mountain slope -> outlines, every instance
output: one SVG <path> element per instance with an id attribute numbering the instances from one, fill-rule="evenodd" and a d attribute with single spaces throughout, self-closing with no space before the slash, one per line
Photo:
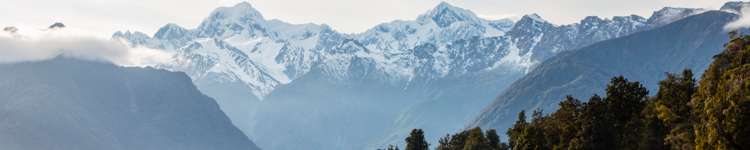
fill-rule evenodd
<path id="1" fill-rule="evenodd" d="M 582 98 L 601 93 L 609 78 L 618 75 L 622 75 L 632 80 L 640 81 L 652 91 L 656 88 L 658 80 L 664 78 L 663 72 L 678 72 L 683 69 L 691 69 L 695 72 L 703 72 L 711 61 L 712 56 L 720 52 L 723 44 L 727 42 L 727 37 L 723 29 L 724 25 L 736 18 L 736 14 L 719 11 L 712 11 L 689 17 L 656 29 L 602 42 L 570 52 L 562 53 L 546 61 L 524 77 L 515 82 L 500 95 L 495 100 L 475 121 L 471 126 L 479 126 L 487 128 L 507 129 L 513 122 L 517 113 L 522 110 L 542 109 L 546 111 L 555 110 L 559 101 L 563 100 L 565 95 L 571 95 Z"/>
<path id="2" fill-rule="evenodd" d="M 104 63 L 58 58 L 52 60 L 11 64 L 0 64 L 0 121 L 0 148 L 15 150 L 71 149 L 86 150 L 98 150 L 102 149 L 121 150 L 139 149 L 144 150 L 160 150 L 164 149 L 205 150 L 209 149 L 224 150 L 249 150 L 258 149 L 241 131 L 234 127 L 212 99 L 200 93 L 185 74 L 145 68 L 123 68 Z"/>

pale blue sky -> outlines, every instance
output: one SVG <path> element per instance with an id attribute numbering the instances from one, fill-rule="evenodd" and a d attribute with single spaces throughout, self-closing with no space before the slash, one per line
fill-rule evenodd
<path id="1" fill-rule="evenodd" d="M 176 23 L 189 28 L 194 27 L 216 7 L 232 5 L 243 0 L 63 0 L 0 0 L 0 22 L 0 26 L 38 27 L 42 28 L 56 21 L 61 21 L 71 26 L 89 30 L 108 36 L 113 32 L 119 30 L 136 30 L 145 32 L 150 34 L 166 23 Z M 405 20 L 413 19 L 437 5 L 442 0 L 250 0 L 249 2 L 268 19 L 278 19 L 293 23 L 325 23 L 340 31 L 348 33 L 362 32 L 377 24 L 398 19 Z M 545 19 L 557 24 L 564 24 L 576 22 L 586 16 L 594 15 L 608 17 L 615 15 L 623 15 L 636 14 L 648 17 L 652 12 L 665 6 L 703 8 L 716 9 L 729 0 L 445 0 L 454 5 L 471 10 L 483 18 L 494 19 L 516 16 L 532 13 L 538 13 Z"/>

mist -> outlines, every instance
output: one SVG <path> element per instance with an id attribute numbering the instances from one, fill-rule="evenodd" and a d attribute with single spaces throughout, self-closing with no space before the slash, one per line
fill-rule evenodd
<path id="1" fill-rule="evenodd" d="M 0 31 L 0 63 L 5 64 L 32 61 L 40 61 L 60 57 L 97 61 L 110 62 L 122 66 L 151 66 L 170 62 L 175 60 L 174 55 L 168 52 L 152 49 L 140 47 L 130 47 L 122 42 L 86 34 L 87 32 L 79 30 L 66 28 L 57 28 L 55 29 L 45 29 L 10 31 Z"/>
<path id="2" fill-rule="evenodd" d="M 750 27 L 750 9 L 747 8 L 749 8 L 748 5 L 743 5 L 741 11 L 737 13 L 740 13 L 740 18 L 726 25 L 724 28 L 727 31 L 731 31 L 738 30 L 738 29 Z"/>

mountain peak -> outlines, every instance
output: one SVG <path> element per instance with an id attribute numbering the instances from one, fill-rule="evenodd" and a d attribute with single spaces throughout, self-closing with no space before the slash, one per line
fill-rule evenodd
<path id="1" fill-rule="evenodd" d="M 588 16 L 586 17 L 581 21 L 584 22 L 600 22 L 605 20 L 597 16 Z"/>
<path id="2" fill-rule="evenodd" d="M 182 28 L 182 27 L 174 23 L 168 23 L 161 28 Z"/>
<path id="3" fill-rule="evenodd" d="M 734 2 L 728 2 L 723 5 L 720 9 L 720 10 L 727 11 L 735 12 L 736 13 L 740 13 L 742 8 L 745 6 L 746 6 L 750 5 L 750 2 L 736 1 L 732 1 Z"/>
<path id="4" fill-rule="evenodd" d="M 251 4 L 247 2 L 242 2 L 230 7 L 220 7 L 214 10 L 209 17 L 204 20 L 198 28 L 200 36 L 220 36 L 228 34 L 236 34 L 245 32 L 253 34 L 258 31 L 263 33 L 267 29 L 267 25 L 266 21 L 260 12 L 253 8 Z"/>
<path id="5" fill-rule="evenodd" d="M 427 13 L 421 16 L 419 20 L 425 21 L 430 20 L 434 21 L 438 26 L 442 27 L 446 27 L 456 22 L 469 21 L 478 21 L 479 19 L 474 13 L 468 10 L 461 8 L 455 6 L 446 2 L 442 2 Z"/>
<path id="6" fill-rule="evenodd" d="M 251 8 L 252 10 L 252 5 L 248 2 L 247 1 L 243 1 L 243 2 L 238 3 L 234 5 L 234 7 L 238 7 Z"/>
<path id="7" fill-rule="evenodd" d="M 244 17 L 248 17 L 254 20 L 264 20 L 263 17 L 260 12 L 253 8 L 251 4 L 247 2 L 242 2 L 230 7 L 220 7 L 214 10 L 212 13 L 211 17 L 214 18 L 220 18 L 237 19 L 241 19 Z"/>
<path id="8" fill-rule="evenodd" d="M 690 16 L 706 11 L 702 9 L 688 8 L 666 7 L 663 8 L 654 12 L 651 17 L 647 20 L 648 23 L 657 26 L 665 25 L 667 24 L 684 18 Z"/>
<path id="9" fill-rule="evenodd" d="M 18 30 L 18 28 L 13 26 L 7 26 L 9 27 L 5 27 L 4 26 L 3 31 L 11 33 L 16 33 Z"/>
<path id="10" fill-rule="evenodd" d="M 160 39 L 164 39 L 177 38 L 184 37 L 187 32 L 188 32 L 187 29 L 184 28 L 176 24 L 172 23 L 168 23 L 157 31 L 154 36 L 154 38 Z"/>
<path id="11" fill-rule="evenodd" d="M 434 9 L 438 10 L 439 9 L 462 9 L 460 8 L 459 8 L 447 2 L 443 1 L 444 2 L 439 3 Z"/>
<path id="12" fill-rule="evenodd" d="M 55 23 L 49 26 L 48 28 L 51 29 L 55 29 L 64 28 L 66 27 L 63 23 L 59 22 L 55 22 Z"/>
<path id="13" fill-rule="evenodd" d="M 523 16 L 519 22 L 526 20 L 530 21 L 539 22 L 547 22 L 546 20 L 542 19 L 542 17 L 535 13 L 531 13 L 533 14 L 528 14 Z"/>
<path id="14" fill-rule="evenodd" d="M 682 13 L 691 11 L 700 10 L 698 9 L 693 8 L 689 8 L 671 7 L 665 7 L 661 9 L 654 12 L 654 14 L 671 14 Z"/>

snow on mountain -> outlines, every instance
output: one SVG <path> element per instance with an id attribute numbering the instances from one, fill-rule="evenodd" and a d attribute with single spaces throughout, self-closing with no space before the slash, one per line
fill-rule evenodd
<path id="1" fill-rule="evenodd" d="M 690 16 L 702 13 L 708 11 L 703 9 L 689 8 L 681 8 L 669 7 L 665 7 L 660 10 L 656 11 L 652 14 L 652 17 L 648 19 L 648 23 L 655 26 L 660 26 L 665 25 L 672 22 L 683 19 Z"/>
<path id="2" fill-rule="evenodd" d="M 480 126 L 484 128 L 506 129 L 512 127 L 517 115 L 521 111 L 543 110 L 545 112 L 555 112 L 558 108 L 560 101 L 567 96 L 573 96 L 580 99 L 586 99 L 594 94 L 603 95 L 606 86 L 610 78 L 614 76 L 624 76 L 630 79 L 641 83 L 651 91 L 657 91 L 659 81 L 665 78 L 664 72 L 677 72 L 687 69 L 695 70 L 698 76 L 710 63 L 714 55 L 720 52 L 724 44 L 728 39 L 723 28 L 726 24 L 736 19 L 739 15 L 718 11 L 709 11 L 704 13 L 691 16 L 655 29 L 636 33 L 627 36 L 593 44 L 573 51 L 560 54 L 542 63 L 531 72 L 514 82 L 495 99 L 469 126 Z M 645 67 L 644 64 L 659 64 Z M 654 17 L 666 17 L 660 15 Z"/>
<path id="3" fill-rule="evenodd" d="M 490 21 L 479 18 L 470 11 L 443 3 L 421 16 L 415 21 L 398 21 L 380 25 L 367 32 L 351 36 L 339 33 L 325 25 L 306 24 L 296 25 L 276 20 L 264 20 L 262 15 L 245 2 L 232 7 L 222 7 L 217 9 L 195 29 L 185 29 L 175 24 L 168 24 L 163 27 L 151 38 L 140 32 L 117 32 L 113 37 L 127 40 L 134 46 L 143 46 L 180 52 L 181 57 L 190 58 L 193 67 L 170 67 L 183 69 L 194 77 L 201 78 L 207 73 L 222 72 L 229 79 L 238 79 L 248 84 L 258 98 L 262 98 L 278 85 L 287 83 L 309 71 L 312 66 L 318 65 L 328 69 L 332 76 L 346 76 L 345 63 L 337 61 L 341 55 L 352 55 L 373 61 L 379 70 L 405 79 L 414 78 L 417 67 L 425 65 L 413 61 L 414 53 L 410 53 L 414 48 L 430 44 L 435 45 L 440 50 L 428 55 L 435 55 L 435 58 L 444 58 L 431 66 L 435 70 L 439 70 L 439 75 L 446 75 L 452 60 L 448 56 L 446 46 L 453 42 L 474 37 L 490 37 L 503 35 L 513 23 L 507 20 Z M 240 52 L 235 56 L 218 54 L 215 53 L 234 53 L 230 51 Z M 352 50 L 342 52 L 342 48 Z"/>
<path id="4" fill-rule="evenodd" d="M 476 38 L 486 38 L 500 36 L 506 33 L 512 24 L 509 20 L 491 21 L 479 18 L 471 11 L 453 6 L 447 3 L 443 2 L 433 9 L 418 17 L 417 20 L 409 21 L 396 21 L 379 25 L 363 33 L 355 35 L 356 39 L 376 56 L 385 58 L 384 62 L 378 62 L 389 68 L 396 67 L 401 69 L 390 69 L 393 70 L 401 70 L 401 72 L 391 72 L 391 73 L 404 75 L 404 78 L 413 78 L 420 75 L 414 73 L 422 67 L 427 67 L 426 69 L 435 71 L 436 75 L 428 75 L 420 74 L 424 76 L 442 77 L 449 74 L 452 69 L 452 63 L 460 61 L 471 61 L 469 60 L 456 60 L 455 55 L 450 54 L 448 47 L 452 43 L 464 40 Z M 429 65 L 424 61 L 417 61 L 418 55 L 431 55 L 435 62 Z M 434 51 L 422 52 L 415 51 L 422 47 L 435 47 Z"/>
<path id="5" fill-rule="evenodd" d="M 734 13 L 741 13 L 741 11 L 744 7 L 749 5 L 750 3 L 750 2 L 736 1 L 732 2 L 728 2 L 723 5 L 720 9 L 720 10 L 729 12 Z"/>
<path id="6" fill-rule="evenodd" d="M 164 49 L 175 49 L 179 48 L 178 46 L 184 45 L 188 42 L 194 38 L 194 37 L 190 31 L 178 25 L 170 23 L 159 29 L 155 34 L 153 38 L 161 41 L 162 47 Z"/>
<path id="7" fill-rule="evenodd" d="M 260 13 L 256 10 L 247 2 L 243 2 L 231 7 L 221 7 L 214 10 L 209 17 L 202 22 L 196 30 L 196 36 L 201 37 L 225 38 L 238 35 L 251 36 L 268 36 L 266 31 L 268 28 L 266 21 Z"/>
<path id="8" fill-rule="evenodd" d="M 451 5 L 445 2 L 442 2 L 435 8 L 426 14 L 420 17 L 418 20 L 423 21 L 430 18 L 434 22 L 440 27 L 448 27 L 454 23 L 461 22 L 479 22 L 480 20 L 473 12 L 460 8 Z"/>
<path id="9" fill-rule="evenodd" d="M 472 12 L 443 2 L 414 20 L 400 20 L 378 25 L 363 33 L 349 34 L 340 33 L 326 25 L 310 24 L 292 24 L 277 20 L 267 20 L 246 1 L 235 6 L 217 8 L 196 29 L 186 29 L 175 24 L 167 24 L 152 36 L 137 32 L 116 32 L 112 38 L 123 40 L 134 47 L 145 47 L 162 49 L 175 52 L 175 56 L 187 61 L 160 65 L 155 67 L 186 72 L 207 95 L 215 96 L 227 114 L 249 136 L 267 136 L 264 131 L 254 130 L 253 115 L 262 115 L 237 106 L 270 107 L 274 109 L 291 109 L 280 106 L 256 106 L 228 91 L 239 90 L 233 85 L 244 85 L 249 91 L 252 100 L 264 100 L 279 88 L 286 86 L 288 92 L 297 87 L 310 87 L 306 85 L 294 84 L 296 80 L 307 76 L 311 80 L 324 80 L 328 82 L 339 82 L 356 87 L 360 84 L 371 84 L 395 89 L 402 94 L 382 93 L 392 95 L 408 95 L 421 98 L 395 104 L 393 110 L 405 113 L 397 116 L 413 116 L 409 118 L 432 118 L 417 120 L 398 120 L 388 136 L 392 139 L 402 139 L 402 129 L 413 128 L 420 124 L 431 124 L 441 120 L 457 120 L 452 124 L 442 124 L 438 132 L 452 132 L 450 127 L 460 127 L 489 102 L 497 92 L 535 67 L 541 62 L 564 51 L 577 49 L 597 42 L 623 36 L 656 27 L 693 13 L 687 9 L 667 9 L 648 19 L 638 16 L 620 16 L 611 18 L 587 17 L 578 23 L 566 25 L 555 25 L 534 14 L 526 15 L 516 22 L 509 19 L 495 20 L 482 19 Z M 438 117 L 425 115 L 450 113 L 446 110 L 426 109 L 422 107 L 447 104 L 466 108 L 464 115 Z M 472 95 L 455 98 L 463 92 L 451 92 L 460 89 L 465 89 L 479 79 L 486 80 L 489 88 L 477 88 Z M 329 105 L 317 104 L 309 107 L 328 107 L 311 109 L 309 113 L 317 113 L 316 109 L 328 109 L 332 112 L 338 111 Z M 394 116 L 375 114 L 366 114 L 390 119 L 374 121 L 387 123 L 397 120 Z M 268 144 L 275 149 L 290 149 L 282 144 L 264 143 L 260 141 L 260 145 Z M 314 119 L 307 116 L 305 124 L 315 124 Z M 353 143 L 344 147 L 360 147 L 363 143 Z M 354 130 L 369 129 L 364 126 L 351 126 Z M 290 140 L 294 137 L 276 137 L 280 140 Z M 338 145 L 333 143 L 318 143 L 324 145 Z M 352 135 L 337 135 L 344 138 Z M 301 124 L 293 121 L 288 124 Z"/>
<path id="10" fill-rule="evenodd" d="M 174 24 L 168 24 L 158 30 L 153 38 L 139 32 L 118 32 L 113 35 L 114 38 L 127 40 L 133 46 L 144 46 L 178 52 L 179 57 L 190 59 L 189 64 L 165 64 L 166 68 L 188 72 L 196 81 L 211 74 L 217 75 L 219 79 L 227 81 L 239 81 L 244 83 L 253 90 L 254 95 L 261 98 L 272 91 L 274 87 L 292 81 L 287 74 L 294 75 L 296 73 L 287 73 L 287 61 L 299 60 L 306 62 L 305 58 L 286 57 L 281 54 L 294 53 L 294 49 L 313 47 L 317 41 L 312 32 L 314 28 L 322 32 L 324 27 L 308 24 L 306 28 L 277 21 L 267 22 L 260 13 L 255 10 L 249 3 L 241 3 L 231 7 L 224 7 L 218 8 L 195 29 L 186 29 Z M 274 30 L 292 31 L 281 33 Z M 267 24 L 272 24 L 275 28 L 270 28 Z M 289 30 L 294 28 L 298 30 Z"/>
<path id="11" fill-rule="evenodd" d="M 112 37 L 115 39 L 126 40 L 123 42 L 126 42 L 134 47 L 137 46 L 142 46 L 156 48 L 160 48 L 165 50 L 169 50 L 168 49 L 164 49 L 159 42 L 160 41 L 153 40 L 147 34 L 140 32 L 136 31 L 136 32 L 127 31 L 123 32 L 121 31 L 117 31 L 119 32 L 114 33 Z"/>
<path id="12" fill-rule="evenodd" d="M 529 70 L 537 63 L 564 50 L 577 48 L 594 42 L 621 36 L 645 29 L 645 20 L 637 16 L 614 17 L 612 20 L 589 17 L 576 24 L 559 26 L 549 23 L 536 14 L 527 15 L 515 23 L 507 19 L 491 21 L 479 18 L 471 11 L 453 6 L 444 2 L 412 21 L 397 21 L 381 24 L 363 33 L 348 35 L 336 32 L 326 25 L 306 24 L 295 25 L 278 20 L 267 20 L 246 1 L 231 7 L 219 7 L 195 29 L 186 29 L 174 24 L 166 24 L 152 38 L 140 32 L 116 32 L 113 37 L 127 40 L 132 46 L 143 46 L 180 52 L 181 57 L 191 58 L 191 68 L 178 67 L 198 78 L 208 73 L 223 73 L 226 79 L 244 81 L 257 97 L 261 99 L 279 85 L 285 84 L 306 73 L 314 66 L 329 68 L 332 76 L 345 76 L 347 70 L 341 70 L 346 63 L 337 61 L 339 56 L 350 55 L 373 61 L 378 70 L 398 78 L 407 80 L 420 76 L 439 78 L 451 74 L 450 70 L 462 70 L 453 64 L 475 61 L 461 58 L 451 52 L 475 51 L 474 49 L 458 50 L 449 48 L 457 42 L 474 39 L 495 38 L 496 42 L 506 46 L 496 52 L 504 55 L 496 59 L 487 59 L 487 64 L 500 64 L 520 70 Z M 659 18 L 683 14 L 673 11 L 664 11 Z M 418 55 L 428 55 L 435 61 L 417 61 Z M 420 52 L 414 51 L 424 47 L 434 47 L 434 51 Z M 431 70 L 432 74 L 417 74 L 420 69 Z M 652 19 L 659 23 L 673 21 L 673 19 Z M 342 46 L 357 50 L 341 51 Z M 488 65 L 483 69 L 491 69 L 497 65 Z"/>
<path id="13" fill-rule="evenodd" d="M 538 14 L 530 14 L 522 17 L 511 30 L 507 33 L 510 40 L 520 51 L 520 55 L 527 57 L 534 61 L 531 65 L 526 64 L 526 71 L 530 70 L 536 64 L 565 50 L 572 50 L 601 41 L 623 36 L 640 31 L 648 29 L 645 19 L 639 16 L 634 15 L 628 16 L 617 16 L 610 19 L 604 19 L 594 16 L 587 17 L 577 23 L 566 25 L 555 25 L 543 19 Z"/>

